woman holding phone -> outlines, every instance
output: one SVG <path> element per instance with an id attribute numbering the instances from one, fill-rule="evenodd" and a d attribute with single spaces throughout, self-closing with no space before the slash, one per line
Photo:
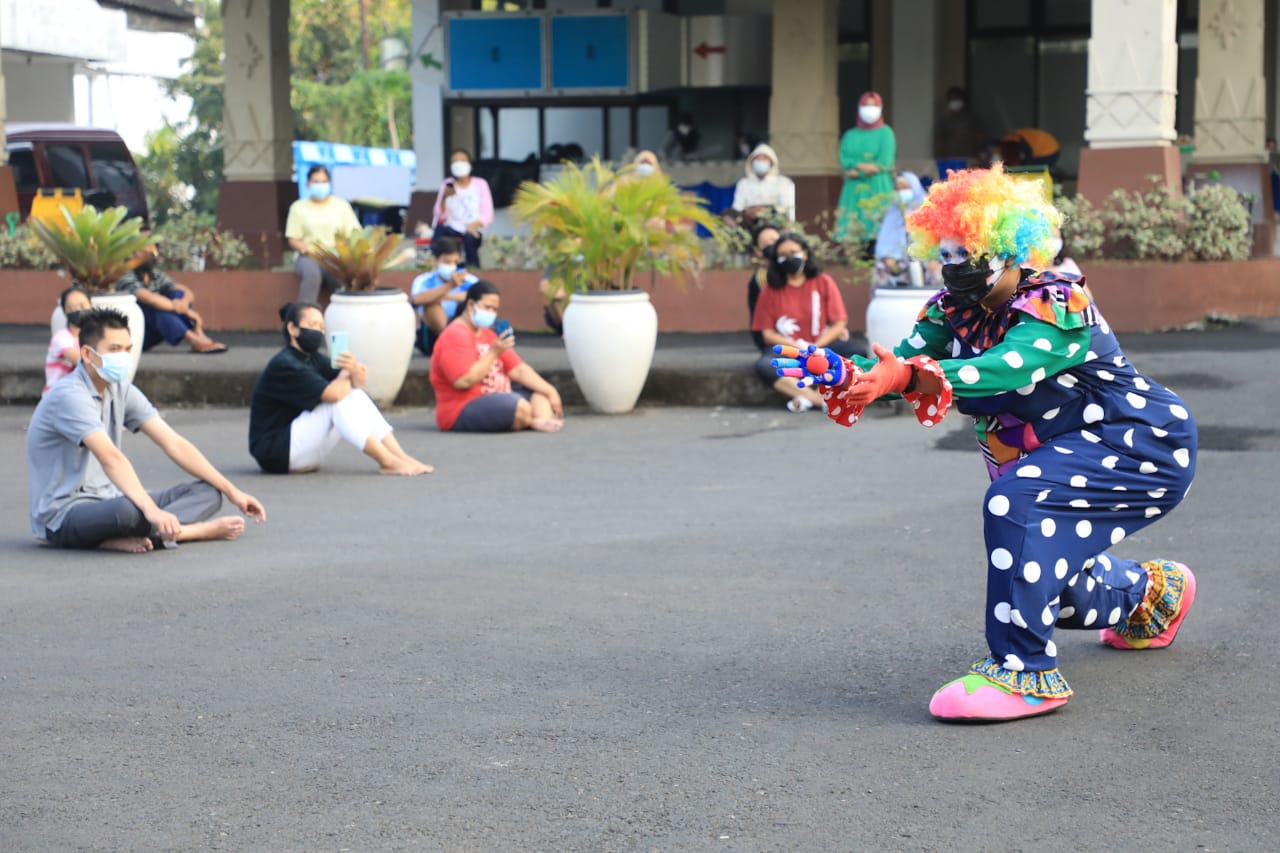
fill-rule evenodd
<path id="1" fill-rule="evenodd" d="M 563 427 L 563 407 L 557 390 L 514 352 L 514 334 L 508 325 L 498 325 L 497 314 L 500 304 L 499 289 L 491 282 L 480 280 L 470 287 L 454 321 L 447 326 L 438 339 L 431 362 L 430 379 L 437 400 L 436 417 L 438 426 L 442 431 L 501 432 L 529 429 L 555 433 Z"/>
<path id="2" fill-rule="evenodd" d="M 445 180 L 437 197 L 433 212 L 433 241 L 442 237 L 452 237 L 462 242 L 466 266 L 477 270 L 480 266 L 478 252 L 483 239 L 483 230 L 493 222 L 494 206 L 491 190 L 486 180 L 472 175 L 472 160 L 467 150 L 457 149 L 450 156 L 450 177 Z"/>
<path id="3" fill-rule="evenodd" d="M 305 473 L 314 471 L 342 438 L 378 463 L 380 473 L 413 476 L 431 472 L 434 468 L 409 456 L 394 439 L 391 427 L 364 390 L 368 370 L 347 351 L 335 353 L 332 359 L 319 352 L 325 340 L 325 321 L 319 306 L 311 303 L 291 303 L 279 309 L 286 346 L 271 359 L 256 384 L 252 397 L 249 431 L 250 453 L 266 473 Z"/>

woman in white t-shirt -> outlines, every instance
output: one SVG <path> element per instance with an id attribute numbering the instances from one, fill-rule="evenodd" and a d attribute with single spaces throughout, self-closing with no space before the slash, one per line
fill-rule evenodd
<path id="1" fill-rule="evenodd" d="M 466 266 L 474 270 L 480 267 L 478 254 L 484 231 L 493 221 L 494 211 L 492 195 L 487 180 L 472 175 L 472 160 L 467 150 L 457 149 L 450 156 L 450 177 L 445 180 L 437 197 L 433 213 L 433 240 L 444 236 L 453 237 L 462 242 Z"/>

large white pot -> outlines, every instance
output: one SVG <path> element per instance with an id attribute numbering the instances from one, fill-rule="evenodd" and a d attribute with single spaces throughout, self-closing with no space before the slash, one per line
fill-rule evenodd
<path id="1" fill-rule="evenodd" d="M 90 302 L 94 307 L 114 309 L 127 317 L 133 347 L 132 351 L 133 362 L 128 378 L 131 382 L 136 374 L 143 350 L 143 344 L 145 336 L 145 318 L 135 296 L 129 293 L 90 294 Z M 66 328 L 67 324 L 65 315 L 59 303 L 52 312 L 50 324 L 51 334 Z"/>
<path id="2" fill-rule="evenodd" d="M 917 288 L 876 288 L 868 305 L 866 316 L 866 334 L 868 341 L 868 355 L 872 354 L 870 348 L 874 342 L 891 349 L 912 333 L 920 311 L 931 294 L 930 290 Z"/>
<path id="3" fill-rule="evenodd" d="M 405 293 L 401 290 L 383 289 L 370 292 L 339 292 L 334 294 L 325 312 L 327 333 L 344 332 L 347 336 L 349 350 L 356 359 L 367 366 L 369 372 L 365 390 L 380 408 L 393 404 L 404 382 L 413 353 L 416 317 Z"/>
<path id="4" fill-rule="evenodd" d="M 574 376 L 592 410 L 609 414 L 625 413 L 633 409 L 644 385 L 653 360 L 658 328 L 657 314 L 646 291 L 632 290 L 573 294 L 563 315 L 564 341 Z"/>

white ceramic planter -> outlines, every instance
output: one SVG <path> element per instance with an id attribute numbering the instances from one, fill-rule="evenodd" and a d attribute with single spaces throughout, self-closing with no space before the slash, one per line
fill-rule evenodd
<path id="1" fill-rule="evenodd" d="M 133 346 L 133 363 L 128 379 L 132 381 L 137 371 L 143 351 L 143 343 L 145 336 L 145 318 L 135 296 L 128 293 L 90 294 L 90 302 L 94 307 L 111 308 L 125 315 L 127 319 Z M 65 315 L 60 305 L 55 305 L 50 322 L 51 333 L 65 329 L 67 324 Z"/>
<path id="2" fill-rule="evenodd" d="M 385 408 L 393 403 L 405 380 L 413 352 L 416 317 L 405 293 L 400 290 L 384 289 L 371 292 L 340 292 L 334 294 L 325 312 L 327 333 L 346 332 L 351 355 L 368 367 L 369 373 L 365 390 L 378 406 Z"/>
<path id="3" fill-rule="evenodd" d="M 564 341 L 574 376 L 592 410 L 608 414 L 626 413 L 634 408 L 652 365 L 657 335 L 657 314 L 646 291 L 632 290 L 573 294 L 564 313 Z"/>
<path id="4" fill-rule="evenodd" d="M 870 350 L 871 344 L 878 343 L 890 349 L 910 335 L 920 312 L 932 292 L 921 288 L 876 288 L 868 305 L 866 316 L 866 334 L 868 341 L 868 355 L 872 354 Z"/>

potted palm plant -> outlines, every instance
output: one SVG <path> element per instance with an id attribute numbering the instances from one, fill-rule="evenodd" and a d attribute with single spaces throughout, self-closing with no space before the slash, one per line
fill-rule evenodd
<path id="1" fill-rule="evenodd" d="M 113 308 L 127 317 L 133 342 L 133 366 L 129 378 L 131 382 L 141 356 L 146 322 L 133 294 L 114 292 L 115 282 L 139 264 L 138 252 L 151 243 L 151 237 L 142 230 L 143 222 L 139 217 L 127 218 L 128 210 L 123 206 L 100 210 L 87 206 L 73 214 L 64 206 L 60 206 L 63 222 L 54 224 L 35 218 L 30 219 L 30 226 L 39 239 L 55 256 L 74 284 L 85 289 L 95 307 Z M 66 320 L 58 306 L 51 320 L 51 328 L 65 328 Z"/>
<path id="2" fill-rule="evenodd" d="M 336 234 L 333 248 L 317 247 L 313 258 L 344 284 L 344 289 L 334 294 L 325 312 L 326 327 L 330 334 L 345 333 L 350 352 L 370 369 L 365 391 L 381 407 L 391 406 L 402 387 L 412 358 L 416 318 L 404 290 L 378 287 L 378 274 L 398 261 L 397 250 L 402 242 L 399 236 L 382 227 L 367 227 L 361 230 Z"/>
<path id="3" fill-rule="evenodd" d="M 542 184 L 526 182 L 518 189 L 512 206 L 515 217 L 526 223 L 551 268 L 551 298 L 570 297 L 564 313 L 564 341 L 574 375 L 590 407 L 604 413 L 620 413 L 632 410 L 651 368 L 657 333 L 657 317 L 648 293 L 634 287 L 636 272 L 648 271 L 680 280 L 704 267 L 703 247 L 694 227 L 700 224 L 721 240 L 722 224 L 695 195 L 682 191 L 661 174 L 640 177 L 631 166 L 615 171 L 596 158 L 583 167 L 568 162 L 554 179 Z"/>

